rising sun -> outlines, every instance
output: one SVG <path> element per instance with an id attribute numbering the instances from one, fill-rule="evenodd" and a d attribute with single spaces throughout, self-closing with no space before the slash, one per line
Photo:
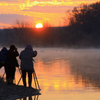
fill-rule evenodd
<path id="1" fill-rule="evenodd" d="M 41 23 L 37 23 L 39 24 L 36 24 L 36 28 L 43 28 L 43 25 Z"/>

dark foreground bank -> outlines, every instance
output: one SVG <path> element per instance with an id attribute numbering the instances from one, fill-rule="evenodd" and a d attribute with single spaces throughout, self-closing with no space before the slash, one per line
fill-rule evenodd
<path id="1" fill-rule="evenodd" d="M 29 96 L 40 95 L 39 91 L 36 89 L 22 86 L 12 85 L 7 85 L 6 82 L 1 82 L 0 85 L 0 100 L 13 100 L 26 97 Z"/>

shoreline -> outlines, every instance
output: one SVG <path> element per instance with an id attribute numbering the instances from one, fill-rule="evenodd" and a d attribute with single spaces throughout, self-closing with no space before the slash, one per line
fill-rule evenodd
<path id="1" fill-rule="evenodd" d="M 30 96 L 40 95 L 39 90 L 32 88 L 26 87 L 19 85 L 9 85 L 5 82 L 1 82 L 0 85 L 0 100 L 13 100 L 23 98 Z"/>

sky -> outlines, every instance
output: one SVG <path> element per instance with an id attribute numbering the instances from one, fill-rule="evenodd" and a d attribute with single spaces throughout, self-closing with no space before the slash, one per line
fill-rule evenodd
<path id="1" fill-rule="evenodd" d="M 40 23 L 52 26 L 62 26 L 64 25 L 64 21 L 63 19 L 66 15 L 65 16 L 66 11 L 71 11 L 73 8 L 78 6 L 83 3 L 88 4 L 94 3 L 100 0 L 0 0 L 0 28 L 3 28 L 12 26 L 16 24 L 18 22 L 16 21 L 27 23 L 33 27 L 38 23 Z"/>

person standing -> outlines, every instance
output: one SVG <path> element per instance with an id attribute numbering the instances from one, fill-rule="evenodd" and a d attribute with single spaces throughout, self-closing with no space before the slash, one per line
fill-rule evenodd
<path id="1" fill-rule="evenodd" d="M 3 47 L 0 52 L 0 67 L 1 69 L 4 65 L 4 69 L 5 69 L 5 65 L 6 55 L 5 55 L 7 51 L 7 48 L 5 47 Z"/>
<path id="2" fill-rule="evenodd" d="M 15 79 L 15 75 L 16 67 L 18 67 L 19 66 L 17 61 L 16 57 L 20 55 L 19 54 L 16 47 L 14 46 L 16 45 L 11 45 L 9 50 L 6 52 L 6 56 L 5 65 L 6 70 L 5 73 L 6 71 L 6 76 L 7 84 L 14 84 L 13 81 Z"/>
<path id="3" fill-rule="evenodd" d="M 33 57 L 36 57 L 37 55 L 37 51 L 33 51 L 32 45 L 30 44 L 28 44 L 25 48 L 20 54 L 19 57 L 21 61 L 21 66 L 22 74 L 22 78 L 24 86 L 26 87 L 26 73 L 28 73 L 28 83 L 29 87 L 31 87 L 32 81 L 32 74 L 34 71 L 34 67 L 33 60 L 34 62 Z"/>

